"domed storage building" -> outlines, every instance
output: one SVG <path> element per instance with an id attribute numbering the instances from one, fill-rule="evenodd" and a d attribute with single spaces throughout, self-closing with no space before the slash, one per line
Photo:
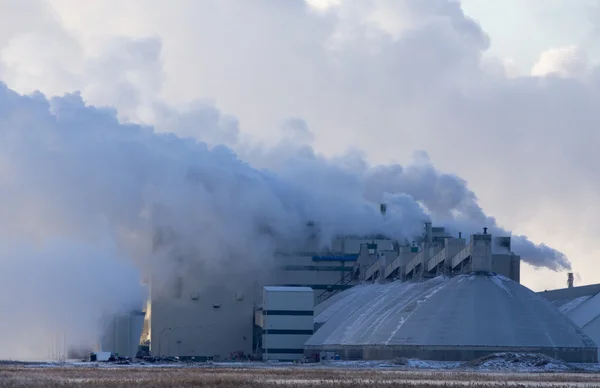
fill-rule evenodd
<path id="1" fill-rule="evenodd" d="M 469 275 L 461 275 L 450 278 L 442 276 L 419 282 L 394 282 L 387 284 L 372 284 L 359 286 L 339 294 L 327 304 L 316 309 L 314 317 L 318 331 L 305 343 L 305 354 L 310 355 L 323 352 L 336 352 L 344 359 L 363 359 L 380 360 L 407 357 L 432 360 L 466 361 L 497 352 L 514 352 L 541 353 L 569 362 L 598 362 L 597 345 L 548 301 L 527 288 L 509 279 L 491 272 L 480 271 Z"/>

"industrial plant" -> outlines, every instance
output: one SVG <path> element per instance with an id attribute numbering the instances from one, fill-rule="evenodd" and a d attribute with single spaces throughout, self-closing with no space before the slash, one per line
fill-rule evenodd
<path id="1" fill-rule="evenodd" d="M 600 287 L 570 288 L 538 294 L 520 284 L 520 257 L 512 252 L 510 237 L 492 236 L 486 228 L 465 238 L 459 233 L 453 237 L 445 229 L 426 222 L 421 236 L 413 241 L 399 241 L 383 236 L 342 236 L 335 239 L 327 250 L 278 254 L 276 258 L 276 269 L 265 276 L 248 282 L 226 282 L 202 288 L 192 282 L 177 283 L 177 292 L 169 295 L 152 293 L 145 311 L 121 317 L 113 322 L 104 342 L 104 348 L 133 358 L 139 342 L 147 344 L 153 356 L 202 361 L 209 360 L 220 361 L 240 359 L 251 356 L 265 360 L 294 361 L 305 359 L 386 360 L 400 357 L 450 361 L 465 361 L 499 352 L 540 353 L 569 362 L 598 363 L 599 321 Z"/>

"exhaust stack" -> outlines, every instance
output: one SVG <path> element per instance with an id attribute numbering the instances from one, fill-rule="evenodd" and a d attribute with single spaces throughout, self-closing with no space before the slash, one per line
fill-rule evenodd
<path id="1" fill-rule="evenodd" d="M 574 284 L 574 278 L 573 273 L 568 273 L 568 278 L 567 282 L 568 288 L 573 288 Z"/>

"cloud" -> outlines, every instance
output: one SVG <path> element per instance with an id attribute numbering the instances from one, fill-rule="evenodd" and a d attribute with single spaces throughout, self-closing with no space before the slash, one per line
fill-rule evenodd
<path id="1" fill-rule="evenodd" d="M 165 104 L 169 112 L 186 111 L 181 106 L 210 98 L 220 111 L 233 113 L 240 124 L 237 136 L 217 137 L 209 142 L 228 142 L 241 155 L 239 147 L 257 139 L 272 145 L 281 139 L 280 125 L 292 116 L 303 119 L 314 135 L 313 150 L 339 156 L 352 146 L 364 150 L 364 158 L 373 164 L 397 160 L 405 164 L 414 149 L 426 149 L 434 163 L 465 178 L 480 199 L 480 207 L 496 215 L 499 223 L 539 241 L 550 241 L 576 260 L 575 265 L 587 283 L 595 280 L 592 269 L 597 249 L 591 243 L 593 222 L 599 215 L 595 210 L 595 175 L 598 117 L 599 85 L 595 63 L 587 62 L 587 70 L 573 79 L 572 62 L 549 66 L 548 59 L 540 58 L 546 69 L 563 69 L 564 77 L 516 76 L 499 61 L 481 60 L 493 42 L 483 27 L 465 15 L 457 1 L 343 1 L 324 12 L 316 12 L 302 1 L 260 1 L 245 3 L 230 1 L 172 1 L 168 6 L 161 2 L 131 1 L 125 5 L 110 1 L 78 3 L 61 0 L 48 2 L 55 15 L 21 14 L 22 25 L 48 25 L 61 29 L 46 40 L 60 46 L 67 36 L 84 50 L 68 64 L 62 63 L 60 54 L 46 56 L 43 76 L 24 71 L 39 62 L 34 51 L 41 40 L 2 63 L 2 79 L 22 92 L 39 88 L 52 95 L 80 89 L 86 100 L 100 105 L 115 105 L 120 116 L 153 124 L 200 138 L 231 124 L 213 116 L 213 129 L 205 135 L 192 125 L 176 122 L 177 114 L 166 114 L 162 125 L 156 105 Z M 144 51 L 141 43 L 135 49 L 151 53 L 138 61 L 122 59 L 127 42 L 150 42 L 153 38 L 161 50 Z M 161 82 L 134 82 L 125 73 Z M 93 66 L 89 63 L 101 63 L 104 57 L 118 66 Z M 110 55 L 106 42 L 121 42 Z M 95 93 L 86 90 L 89 84 L 100 85 Z M 13 38 L 27 31 L 18 29 L 11 32 Z M 127 92 L 126 84 L 140 93 Z"/>
<path id="2" fill-rule="evenodd" d="M 151 127 L 118 122 L 115 109 L 87 106 L 78 93 L 48 99 L 40 93 L 22 96 L 0 83 L 0 200 L 2 204 L 0 232 L 6 242 L 0 260 L 3 275 L 0 279 L 0 309 L 15 312 L 0 334 L 7 353 L 23 357 L 39 357 L 32 346 L 53 333 L 67 331 L 72 344 L 92 345 L 101 328 L 93 323 L 108 315 L 141 306 L 144 292 L 139 279 L 151 277 L 153 297 L 161 297 L 178 277 L 199 291 L 217 283 L 236 288 L 255 278 L 248 274 L 268 273 L 276 252 L 305 248 L 309 232 L 307 224 L 313 222 L 320 232 L 319 247 L 326 247 L 334 236 L 342 234 L 366 235 L 381 234 L 410 241 L 422 231 L 422 222 L 429 218 L 465 232 L 476 232 L 485 224 L 495 233 L 506 234 L 491 217 L 486 216 L 464 180 L 435 169 L 425 152 L 417 153 L 413 165 L 371 165 L 356 151 L 333 158 L 315 152 L 310 146 L 285 140 L 272 148 L 239 144 L 240 155 L 246 155 L 251 162 L 242 160 L 232 149 L 222 145 L 210 146 L 197 140 L 159 132 Z M 517 237 L 514 250 L 533 265 L 555 269 L 570 268 L 563 253 L 543 245 L 538 247 L 524 237 Z M 291 119 L 282 128 L 304 136 L 310 132 L 303 120 Z M 197 125 L 212 127 L 215 118 L 226 117 L 208 104 L 200 109 L 213 119 L 196 121 Z M 24 326 L 31 329 L 27 341 L 13 333 Z M 386 218 L 378 212 L 381 201 L 389 204 Z"/>
<path id="3" fill-rule="evenodd" d="M 573 45 L 568 47 L 558 48 L 549 50 L 542 53 L 538 61 L 532 68 L 532 75 L 537 76 L 542 76 L 555 75 L 567 78 L 585 76 L 588 69 L 588 60 L 585 52 Z"/>

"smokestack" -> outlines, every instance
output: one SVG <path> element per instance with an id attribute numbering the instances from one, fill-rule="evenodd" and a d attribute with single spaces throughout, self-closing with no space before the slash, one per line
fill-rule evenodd
<path id="1" fill-rule="evenodd" d="M 567 282 L 568 288 L 573 288 L 574 284 L 574 278 L 573 273 L 568 273 L 568 280 Z"/>
<path id="2" fill-rule="evenodd" d="M 426 243 L 430 243 L 432 240 L 432 223 L 428 221 L 429 222 L 425 222 L 425 234 L 424 232 L 425 241 Z"/>
<path id="3" fill-rule="evenodd" d="M 483 229 L 483 234 L 486 235 L 487 233 L 487 229 L 489 228 L 485 227 Z"/>
<path id="4" fill-rule="evenodd" d="M 460 232 L 459 231 L 458 236 L 459 239 L 462 238 L 462 233 Z"/>
<path id="5" fill-rule="evenodd" d="M 385 215 L 387 210 L 387 205 L 385 203 L 381 203 L 380 206 L 380 211 L 382 215 Z"/>

